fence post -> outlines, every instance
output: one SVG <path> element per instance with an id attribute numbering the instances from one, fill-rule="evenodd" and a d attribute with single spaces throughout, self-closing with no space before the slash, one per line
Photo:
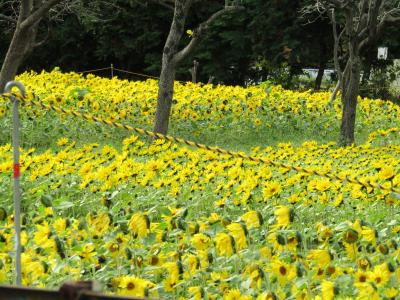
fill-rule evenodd
<path id="1" fill-rule="evenodd" d="M 19 102 L 16 97 L 12 96 L 11 100 L 13 103 L 13 131 L 12 135 L 13 151 L 13 172 L 14 184 L 13 189 L 14 211 L 15 241 L 15 259 L 16 285 L 21 285 L 21 232 L 20 209 L 20 198 L 21 194 L 20 189 L 20 178 L 19 145 L 20 134 L 19 131 L 20 124 L 19 119 L 19 112 L 18 108 Z M 6 84 L 5 89 L 5 93 L 10 93 L 13 87 L 17 87 L 20 91 L 21 95 L 24 97 L 26 96 L 25 89 L 24 85 L 17 81 L 11 81 Z"/>
<path id="2" fill-rule="evenodd" d="M 197 83 L 197 76 L 199 64 L 200 63 L 196 60 L 194 60 L 193 63 L 193 67 L 189 69 L 189 73 L 190 72 L 192 77 L 192 81 L 193 83 Z"/>

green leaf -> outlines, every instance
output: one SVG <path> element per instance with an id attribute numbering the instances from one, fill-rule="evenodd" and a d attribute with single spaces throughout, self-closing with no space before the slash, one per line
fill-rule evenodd
<path id="1" fill-rule="evenodd" d="M 166 207 L 161 207 L 158 209 L 160 214 L 167 216 L 171 216 L 171 211 Z"/>
<path id="2" fill-rule="evenodd" d="M 53 200 L 51 196 L 49 195 L 42 195 L 40 199 L 41 203 L 45 206 L 48 207 L 52 206 L 52 200 Z"/>
<path id="3" fill-rule="evenodd" d="M 69 201 L 63 201 L 65 202 L 61 202 L 58 206 L 54 207 L 57 209 L 61 209 L 61 210 L 70 208 L 74 206 L 74 203 L 73 203 Z"/>

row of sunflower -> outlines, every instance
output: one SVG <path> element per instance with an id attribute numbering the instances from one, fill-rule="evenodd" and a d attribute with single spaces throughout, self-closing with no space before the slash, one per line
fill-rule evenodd
<path id="1" fill-rule="evenodd" d="M 229 124 L 249 119 L 256 126 L 264 125 L 268 127 L 281 121 L 282 116 L 288 118 L 298 116 L 312 124 L 316 121 L 321 122 L 327 128 L 332 127 L 337 121 L 341 114 L 341 105 L 339 100 L 332 103 L 329 102 L 329 92 L 321 92 L 315 93 L 311 91 L 302 92 L 286 90 L 279 86 L 251 86 L 247 88 L 217 85 L 218 86 L 176 82 L 175 86 L 172 119 L 184 121 L 189 120 L 196 122 L 205 121 L 211 126 L 229 119 Z M 58 68 L 50 72 L 43 72 L 39 74 L 32 72 L 22 74 L 17 78 L 27 86 L 28 98 L 38 97 L 43 103 L 72 108 L 101 116 L 113 121 L 118 120 L 124 120 L 148 126 L 153 119 L 148 116 L 154 116 L 156 104 L 158 86 L 156 80 L 139 81 L 133 82 L 126 80 L 101 78 L 90 74 L 85 76 L 75 73 L 62 73 Z M 363 125 L 380 128 L 383 119 L 386 125 L 394 123 L 400 118 L 400 108 L 389 101 L 365 99 L 360 99 L 360 113 Z M 7 106 L 0 105 L 0 117 L 6 112 Z M 41 110 L 33 109 L 33 113 L 39 117 Z M 267 118 L 269 123 L 261 122 Z"/>
<path id="2" fill-rule="evenodd" d="M 121 149 L 94 144 L 80 145 L 63 138 L 58 141 L 56 149 L 37 154 L 35 149 L 22 149 L 23 221 L 23 284 L 41 287 L 55 286 L 67 279 L 94 278 L 100 280 L 110 293 L 167 298 L 223 299 L 317 299 L 350 298 L 367 299 L 396 299 L 400 282 L 400 225 L 398 195 L 355 184 L 337 181 L 200 150 L 184 147 L 160 140 L 146 143 L 134 135 L 123 141 Z M 356 177 L 362 181 L 374 181 L 384 186 L 400 188 L 398 146 L 375 147 L 369 144 L 339 149 L 333 143 L 320 145 L 314 142 L 307 142 L 298 148 L 288 143 L 263 149 L 254 148 L 251 153 L 279 162 Z M 11 282 L 13 275 L 13 223 L 11 197 L 12 147 L 4 144 L 0 149 L 0 282 Z M 398 131 L 391 129 L 372 134 L 369 140 Z"/>

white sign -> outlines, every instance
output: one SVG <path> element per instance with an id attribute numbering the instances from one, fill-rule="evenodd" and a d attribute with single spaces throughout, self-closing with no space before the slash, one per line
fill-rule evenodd
<path id="1" fill-rule="evenodd" d="M 378 54 L 377 58 L 380 60 L 386 60 L 387 58 L 388 52 L 388 48 L 386 47 L 378 47 Z"/>

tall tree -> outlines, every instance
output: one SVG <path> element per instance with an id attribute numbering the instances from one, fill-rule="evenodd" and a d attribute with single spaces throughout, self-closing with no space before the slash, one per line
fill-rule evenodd
<path id="1" fill-rule="evenodd" d="M 343 71 L 339 63 L 334 63 L 340 78 L 340 86 L 342 93 L 342 115 L 340 137 L 339 141 L 341 145 L 350 145 L 354 143 L 354 136 L 357 100 L 359 92 L 362 50 L 369 45 L 376 43 L 382 34 L 385 27 L 390 23 L 400 21 L 400 0 L 395 0 L 315 0 L 315 8 L 319 11 L 323 13 L 329 12 L 334 26 L 334 34 L 336 31 L 336 23 L 340 25 L 344 29 L 341 33 L 336 35 L 336 40 L 344 39 L 347 47 L 347 61 Z M 337 52 L 333 55 L 337 56 Z"/>
<path id="2" fill-rule="evenodd" d="M 213 14 L 205 21 L 198 26 L 191 34 L 191 40 L 182 50 L 178 50 L 185 27 L 185 23 L 190 9 L 193 4 L 198 5 L 207 1 L 199 0 L 165 0 L 163 3 L 167 5 L 174 3 L 174 14 L 170 29 L 163 51 L 161 71 L 159 81 L 159 87 L 157 101 L 157 106 L 153 131 L 157 133 L 166 134 L 168 130 L 171 107 L 174 88 L 174 83 L 177 66 L 192 52 L 202 39 L 212 22 L 223 14 L 240 9 L 235 1 L 229 1 L 225 0 L 225 6 Z"/>
<path id="3" fill-rule="evenodd" d="M 173 12 L 155 3 L 139 1 L 113 0 L 69 0 L 68 5 L 58 5 L 50 10 L 48 18 L 44 19 L 40 24 L 38 32 L 38 37 L 49 36 L 44 43 L 25 58 L 18 71 L 33 70 L 40 71 L 44 69 L 50 70 L 57 66 L 66 71 L 72 71 L 102 68 L 112 63 L 118 68 L 157 76 L 160 72 L 161 53 L 166 39 Z M 17 18 L 13 17 L 10 22 L 0 20 L 0 32 L 5 33 L 0 35 L 0 68 L 4 59 L 7 48 L 10 43 Z M 117 76 L 123 76 L 132 79 L 141 79 L 142 77 L 129 76 L 119 72 Z M 9 0 L 0 0 L 0 11 L 2 11 L 1 2 L 9 3 Z M 107 76 L 110 72 L 100 72 L 97 74 Z M 3 13 L 12 17 L 12 10 Z M 68 11 L 59 11 L 68 6 Z"/>
<path id="4" fill-rule="evenodd" d="M 37 46 L 41 43 L 36 41 L 39 25 L 41 21 L 53 7 L 63 1 L 61 0 L 49 0 L 45 1 L 39 0 L 21 0 L 19 6 L 18 15 L 13 36 L 0 72 L 0 90 L 4 89 L 6 83 L 14 78 L 20 65 L 25 57 Z"/>
<path id="5" fill-rule="evenodd" d="M 92 18 L 97 18 L 104 5 L 113 6 L 114 0 L 109 1 L 101 0 L 92 1 L 78 0 L 12 0 L 8 1 L 4 0 L 0 0 L 0 7 L 5 13 L 0 13 L 0 20 L 6 21 L 13 30 L 12 38 L 5 56 L 0 73 L 0 91 L 3 90 L 6 83 L 14 78 L 22 62 L 32 53 L 35 48 L 44 44 L 48 39 L 48 34 L 40 40 L 39 30 L 42 20 L 63 21 L 65 16 L 72 13 L 80 17 Z M 45 31 L 49 32 L 50 27 Z"/>

